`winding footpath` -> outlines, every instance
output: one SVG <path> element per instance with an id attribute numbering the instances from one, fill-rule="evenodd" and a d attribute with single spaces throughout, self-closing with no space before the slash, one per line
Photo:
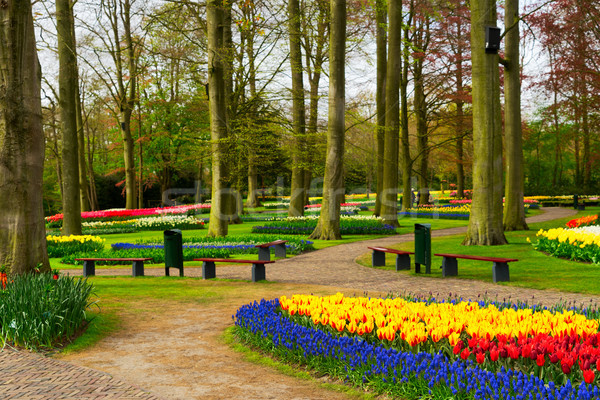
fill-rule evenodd
<path id="1" fill-rule="evenodd" d="M 246 362 L 219 339 L 221 332 L 231 325 L 231 316 L 239 304 L 234 301 L 215 308 L 210 305 L 190 305 L 185 311 L 178 308 L 161 313 L 162 321 L 134 321 L 131 332 L 126 328 L 102 341 L 91 350 L 83 353 L 58 357 L 69 361 L 8 349 L 0 352 L 0 399 L 151 399 L 170 398 L 177 399 L 208 398 L 213 399 L 246 398 L 344 399 L 345 395 L 316 388 L 312 385 Z M 435 279 L 364 267 L 354 261 L 369 251 L 366 246 L 387 246 L 414 240 L 412 233 L 339 245 L 278 261 L 267 268 L 267 280 L 283 284 L 278 290 L 294 290 L 299 287 L 328 292 L 384 293 L 455 294 L 464 298 L 475 298 L 484 292 L 490 297 L 530 300 L 550 304 L 563 300 L 600 302 L 600 297 L 544 290 L 536 290 L 454 278 Z M 250 277 L 250 267 L 224 266 L 217 269 L 217 277 L 244 280 Z M 538 222 L 567 217 L 574 214 L 573 210 L 561 208 L 546 208 L 542 214 L 527 219 L 528 223 Z M 256 285 L 251 297 L 278 296 L 268 285 Z M 431 231 L 433 237 L 464 234 L 467 227 Z M 124 275 L 124 269 L 97 269 L 97 274 Z M 185 268 L 185 276 L 201 276 L 201 268 Z M 164 268 L 146 268 L 146 275 L 164 275 Z M 168 345 L 156 347 L 157 341 L 166 341 Z M 74 275 L 73 269 L 64 271 Z"/>

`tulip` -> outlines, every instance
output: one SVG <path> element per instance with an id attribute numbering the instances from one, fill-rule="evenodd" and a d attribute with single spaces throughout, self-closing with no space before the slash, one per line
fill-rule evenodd
<path id="1" fill-rule="evenodd" d="M 595 373 L 591 370 L 588 369 L 583 371 L 583 375 L 584 381 L 588 384 L 590 384 L 594 382 L 595 377 Z"/>
<path id="2" fill-rule="evenodd" d="M 480 353 L 476 354 L 476 362 L 479 364 L 483 364 L 485 360 L 485 354 L 483 353 Z"/>
<path id="3" fill-rule="evenodd" d="M 544 366 L 545 362 L 545 355 L 543 354 L 541 354 L 537 356 L 536 362 L 539 367 L 540 367 Z"/>
<path id="4" fill-rule="evenodd" d="M 494 349 L 490 351 L 490 360 L 494 362 L 498 360 L 499 356 L 499 351 L 496 349 Z"/>
<path id="5" fill-rule="evenodd" d="M 462 359 L 465 360 L 468 358 L 471 353 L 470 352 L 468 348 L 465 348 L 461 353 L 461 355 L 460 353 Z"/>

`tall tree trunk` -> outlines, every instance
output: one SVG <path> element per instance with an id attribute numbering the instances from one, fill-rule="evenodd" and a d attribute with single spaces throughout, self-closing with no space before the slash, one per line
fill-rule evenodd
<path id="1" fill-rule="evenodd" d="M 485 26 L 496 26 L 497 17 L 495 0 L 471 0 L 471 36 L 473 95 L 473 133 L 474 151 L 473 174 L 473 199 L 467 234 L 463 242 L 464 245 L 493 245 L 506 244 L 502 223 L 503 170 L 502 159 L 502 134 L 499 81 L 499 62 L 498 53 L 485 53 Z"/>
<path id="2" fill-rule="evenodd" d="M 520 38 L 518 20 L 519 22 L 519 0 L 507 0 L 505 14 L 505 54 L 504 73 L 505 95 L 505 145 L 506 171 L 504 215 L 503 221 L 504 231 L 523 230 L 529 229 L 525 220 L 524 203 L 523 151 L 522 144 L 521 113 L 520 96 L 521 92 L 520 79 L 520 67 L 519 46 Z"/>
<path id="3" fill-rule="evenodd" d="M 418 177 L 419 205 L 424 205 L 428 203 L 429 197 L 428 162 L 428 135 L 427 116 L 425 92 L 423 77 L 423 60 L 419 59 L 415 61 L 414 78 L 415 76 L 414 101 L 414 105 L 416 118 L 417 132 L 417 152 L 419 155 L 418 164 L 419 172 Z"/>
<path id="4" fill-rule="evenodd" d="M 50 268 L 46 249 L 45 224 L 43 211 L 42 186 L 44 151 L 44 136 L 42 128 L 42 119 L 40 94 L 41 88 L 41 70 L 37 55 L 31 4 L 30 0 L 11 0 L 0 8 L 0 210 L 0 265 L 6 265 L 12 274 L 23 274 L 31 271 L 39 265 L 47 272 Z"/>
<path id="5" fill-rule="evenodd" d="M 376 162 L 377 180 L 377 193 L 374 211 L 374 215 L 379 216 L 381 213 L 381 201 L 383 190 L 384 148 L 385 150 L 385 122 L 386 104 L 385 99 L 386 93 L 385 89 L 386 85 L 387 53 L 386 49 L 387 43 L 387 14 L 386 5 L 383 0 L 376 0 L 376 21 L 377 73 L 376 104 L 377 112 L 376 140 L 377 150 Z"/>
<path id="6" fill-rule="evenodd" d="M 78 140 L 79 184 L 80 188 L 80 201 L 81 211 L 90 211 L 91 208 L 89 194 L 90 196 L 90 189 L 88 181 L 87 165 L 85 151 L 86 151 L 85 142 L 85 138 L 82 114 L 82 107 L 80 99 L 79 87 L 77 87 L 76 104 L 77 107 L 76 112 L 77 132 Z"/>
<path id="7" fill-rule="evenodd" d="M 381 216 L 384 222 L 395 227 L 399 226 L 398 219 L 398 189 L 399 119 L 400 115 L 399 96 L 399 85 L 401 70 L 401 40 L 402 18 L 402 3 L 397 0 L 389 0 L 388 4 L 389 26 L 389 45 L 386 78 L 385 151 L 384 150 L 385 160 L 383 168 L 383 183 L 381 209 Z"/>
<path id="8" fill-rule="evenodd" d="M 77 123 L 77 100 L 78 90 L 76 54 L 73 46 L 75 42 L 73 35 L 71 8 L 70 0 L 56 0 L 57 31 L 59 63 L 59 101 L 61 113 L 62 141 L 63 183 L 63 223 L 62 234 L 67 235 L 81 235 L 81 222 L 79 153 Z"/>
<path id="9" fill-rule="evenodd" d="M 292 97 L 293 101 L 292 110 L 294 145 L 292 159 L 291 193 L 288 216 L 295 217 L 304 215 L 305 187 L 304 181 L 305 173 L 305 168 L 303 160 L 305 155 L 306 128 L 302 62 L 300 26 L 300 9 L 298 0 L 289 0 L 288 5 L 289 27 L 290 58 L 292 85 Z"/>
<path id="10" fill-rule="evenodd" d="M 208 0 L 207 5 L 207 29 L 208 57 L 209 103 L 212 157 L 212 195 L 209 225 L 207 235 L 213 237 L 227 235 L 228 231 L 227 198 L 226 187 L 226 161 L 225 157 L 227 132 L 226 109 L 227 109 L 223 60 L 223 0 Z"/>
<path id="11" fill-rule="evenodd" d="M 402 177 L 402 209 L 406 210 L 412 207 L 412 189 L 411 185 L 412 171 L 412 160 L 410 154 L 409 129 L 408 102 L 408 84 L 409 82 L 408 73 L 410 62 L 410 47 L 407 42 L 408 40 L 409 30 L 414 12 L 414 1 L 411 0 L 408 18 L 409 21 L 404 25 L 404 30 L 405 42 L 402 53 L 402 70 L 400 82 L 400 89 L 401 111 L 400 119 L 402 158 L 401 157 Z"/>
<path id="12" fill-rule="evenodd" d="M 456 126 L 455 124 L 457 157 L 456 167 L 457 171 L 457 184 L 456 197 L 460 199 L 464 197 L 465 184 L 464 165 L 464 141 L 463 136 L 465 132 L 465 120 L 463 107 L 464 105 L 462 98 L 464 90 L 463 77 L 463 64 L 462 55 L 464 50 L 462 46 L 462 39 L 458 37 L 457 54 L 456 85 L 457 94 L 456 105 Z M 459 35 L 463 31 L 460 17 L 457 22 L 457 31 Z"/>
<path id="13" fill-rule="evenodd" d="M 317 226 L 309 238 L 313 239 L 332 240 L 341 239 L 340 228 L 340 205 L 344 197 L 343 165 L 345 122 L 345 51 L 346 29 L 346 0 L 331 0 L 330 49 L 330 64 L 329 105 L 327 145 L 327 152 L 321 213 Z"/>
<path id="14" fill-rule="evenodd" d="M 124 0 L 123 7 L 123 23 L 125 36 L 124 38 L 127 48 L 127 52 L 128 68 L 130 76 L 128 89 L 129 93 L 121 104 L 121 123 L 124 146 L 124 163 L 126 175 L 126 209 L 134 209 L 137 207 L 137 194 L 136 185 L 134 147 L 133 139 L 131 129 L 131 118 L 136 99 L 137 90 L 136 86 L 137 80 L 137 65 L 130 20 L 131 14 L 131 6 L 129 0 Z"/>

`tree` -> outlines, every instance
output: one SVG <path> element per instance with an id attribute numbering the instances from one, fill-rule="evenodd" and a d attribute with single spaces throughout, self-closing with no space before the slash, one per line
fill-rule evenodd
<path id="1" fill-rule="evenodd" d="M 62 234 L 67 235 L 81 235 L 80 175 L 79 166 L 79 149 L 77 124 L 78 96 L 78 77 L 74 34 L 72 9 L 70 0 L 56 0 L 56 8 L 59 66 L 59 100 L 61 115 L 62 138 L 63 210 L 63 223 Z"/>
<path id="2" fill-rule="evenodd" d="M 381 213 L 381 200 L 383 192 L 383 181 L 385 138 L 385 121 L 386 107 L 385 96 L 387 61 L 387 33 L 386 29 L 387 21 L 387 16 L 386 5 L 383 0 L 376 0 L 376 36 L 377 70 L 376 108 L 377 117 L 376 132 L 377 154 L 376 164 L 377 178 L 377 195 L 374 210 L 374 215 L 379 216 Z"/>
<path id="3" fill-rule="evenodd" d="M 388 0 L 388 6 L 389 26 L 388 30 L 389 44 L 386 78 L 385 148 L 384 152 L 383 181 L 381 208 L 381 217 L 385 223 L 394 226 L 399 226 L 397 213 L 398 209 L 398 166 L 400 117 L 399 102 L 399 88 L 401 68 L 401 40 L 402 18 L 402 3 L 398 0 Z"/>
<path id="4" fill-rule="evenodd" d="M 327 138 L 327 153 L 321 213 L 317 226 L 310 236 L 311 239 L 334 240 L 341 238 L 340 229 L 340 205 L 344 196 L 343 165 L 345 118 L 345 53 L 346 31 L 346 0 L 330 0 L 331 12 L 330 35 L 329 108 L 328 118 L 329 124 Z"/>
<path id="5" fill-rule="evenodd" d="M 503 193 L 502 176 L 502 128 L 500 104 L 499 63 L 498 53 L 486 53 L 485 28 L 496 25 L 497 16 L 495 0 L 471 0 L 471 40 L 473 91 L 473 140 L 474 150 L 473 173 L 473 197 L 467 235 L 463 241 L 463 245 L 495 245 L 507 243 L 503 232 L 502 219 L 502 197 Z"/>
<path id="6" fill-rule="evenodd" d="M 0 207 L 0 265 L 6 265 L 13 274 L 21 274 L 33 271 L 39 264 L 45 272 L 50 270 L 46 246 L 42 194 L 43 159 L 44 155 L 44 140 L 41 117 L 41 70 L 37 55 L 31 3 L 29 0 L 8 0 L 0 9 Z"/>
<path id="7" fill-rule="evenodd" d="M 228 196 L 226 184 L 226 163 L 225 156 L 227 148 L 226 144 L 227 134 L 227 98 L 225 86 L 224 56 L 225 56 L 223 33 L 224 17 L 223 19 L 224 6 L 222 0 L 209 0 L 207 6 L 208 69 L 209 103 L 212 157 L 212 193 L 211 208 L 208 232 L 208 236 L 226 236 L 228 232 L 228 211 L 227 200 Z"/>
<path id="8" fill-rule="evenodd" d="M 293 152 L 291 190 L 290 202 L 288 215 L 292 217 L 304 215 L 305 195 L 306 188 L 304 183 L 305 173 L 305 169 L 303 166 L 303 157 L 305 153 L 305 129 L 306 129 L 303 79 L 300 26 L 300 9 L 298 0 L 289 0 L 288 5 L 289 27 L 290 59 L 292 83 L 292 97 L 293 101 L 292 110 L 293 128 L 295 141 Z"/>
<path id="9" fill-rule="evenodd" d="M 505 135 L 506 167 L 505 198 L 503 224 L 506 231 L 529 229 L 525 220 L 524 204 L 523 157 L 521 121 L 521 90 L 520 81 L 521 75 L 519 51 L 520 40 L 519 27 L 519 0 L 507 0 L 505 12 L 505 58 L 503 62 L 504 68 L 505 98 Z"/>

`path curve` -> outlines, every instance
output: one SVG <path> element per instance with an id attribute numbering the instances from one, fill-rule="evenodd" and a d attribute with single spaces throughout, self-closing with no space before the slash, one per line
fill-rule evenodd
<path id="1" fill-rule="evenodd" d="M 25 352 L 0 351 L 0 398 L 38 398 L 51 399 L 84 398 L 120 399 L 139 398 L 147 399 L 170 398 L 179 399 L 197 398 L 226 399 L 235 397 L 234 393 L 244 393 L 246 399 L 277 398 L 283 394 L 289 398 L 345 398 L 331 391 L 321 395 L 313 388 L 305 388 L 309 384 L 281 375 L 276 382 L 268 382 L 269 391 L 259 377 L 274 373 L 263 367 L 244 365 L 241 356 L 233 354 L 217 337 L 231 322 L 230 316 L 239 304 L 228 304 L 223 306 L 228 313 L 200 306 L 191 306 L 186 310 L 175 312 L 163 322 L 163 332 L 150 323 L 132 333 L 127 330 L 108 338 L 91 351 L 64 357 L 74 362 L 70 363 Z M 483 282 L 446 278 L 442 280 L 401 274 L 391 271 L 363 267 L 354 262 L 356 258 L 365 253 L 370 245 L 388 246 L 414 240 L 413 234 L 405 234 L 335 246 L 289 258 L 268 266 L 266 279 L 289 284 L 290 290 L 299 285 L 311 285 L 352 290 L 360 294 L 364 292 L 398 292 L 456 294 L 471 299 L 484 292 L 492 297 L 528 300 L 532 297 L 547 304 L 567 298 L 576 302 L 594 300 L 600 303 L 600 297 L 511 287 Z M 544 208 L 544 213 L 527 219 L 530 223 L 572 216 L 576 211 L 563 208 Z M 218 277 L 246 280 L 250 277 L 250 267 L 218 267 Z M 466 227 L 432 231 L 432 237 L 466 233 Z M 167 349 L 156 349 L 156 342 L 163 339 L 167 331 L 173 344 Z M 124 269 L 97 269 L 97 274 L 113 274 L 124 275 Z M 185 370 L 169 368 L 183 359 L 191 359 Z M 146 268 L 146 275 L 164 275 L 164 268 Z M 201 268 L 185 268 L 186 276 L 201 276 Z M 190 337 L 203 332 L 205 340 L 190 343 Z M 269 290 L 268 285 L 258 285 L 256 293 L 257 297 Z M 210 323 L 206 326 L 201 323 L 207 317 Z M 105 373 L 84 366 L 102 369 Z M 125 381 L 115 378 L 109 374 L 114 374 Z M 75 275 L 73 270 L 64 271 Z"/>

